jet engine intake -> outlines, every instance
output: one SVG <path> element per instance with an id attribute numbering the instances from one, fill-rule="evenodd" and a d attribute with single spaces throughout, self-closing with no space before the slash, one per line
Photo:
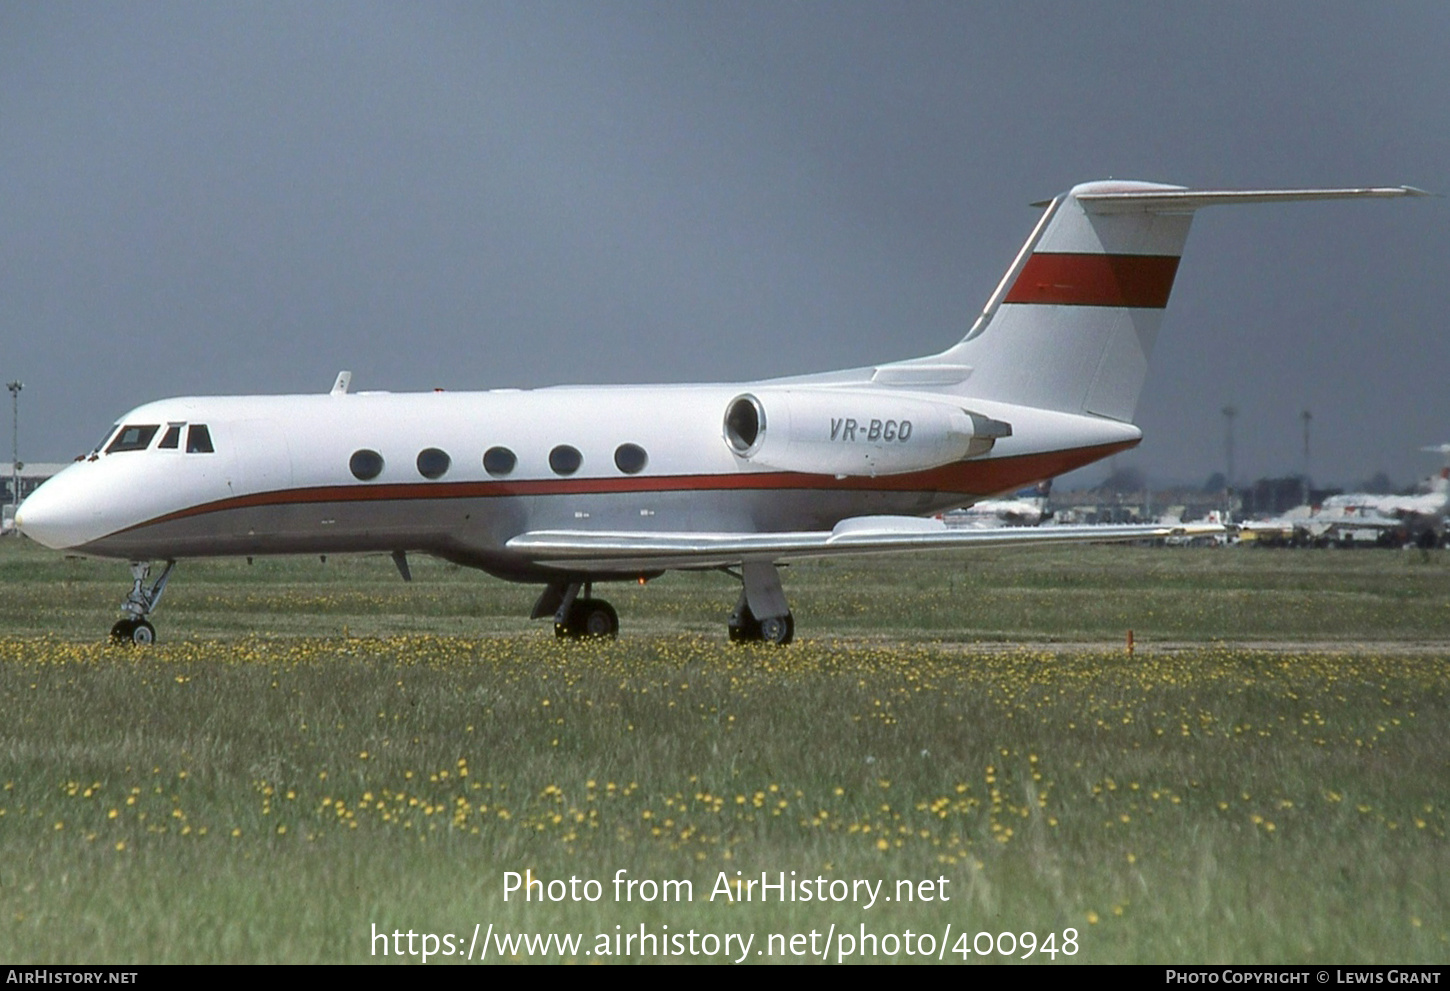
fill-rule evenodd
<path id="1" fill-rule="evenodd" d="M 878 476 L 925 470 L 988 453 L 999 438 L 1012 435 L 1011 425 L 958 407 L 954 403 L 884 394 L 820 389 L 773 389 L 741 394 L 728 402 L 723 422 L 723 438 L 736 458 L 764 468 L 839 476 Z"/>

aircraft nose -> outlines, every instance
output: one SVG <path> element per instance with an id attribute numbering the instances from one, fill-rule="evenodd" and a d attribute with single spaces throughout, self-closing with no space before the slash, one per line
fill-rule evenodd
<path id="1" fill-rule="evenodd" d="M 46 546 L 55 549 L 61 549 L 64 545 L 58 538 L 53 509 L 48 503 L 53 501 L 43 497 L 40 489 L 24 500 L 16 510 L 14 521 L 15 528 L 21 533 Z"/>
<path id="2" fill-rule="evenodd" d="M 45 546 L 58 550 L 73 548 L 95 537 L 100 513 L 86 506 L 82 491 L 63 472 L 43 484 L 20 504 L 15 515 L 15 529 Z"/>

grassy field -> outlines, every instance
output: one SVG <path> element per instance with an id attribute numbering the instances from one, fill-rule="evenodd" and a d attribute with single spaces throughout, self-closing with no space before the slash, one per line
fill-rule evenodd
<path id="1" fill-rule="evenodd" d="M 415 583 L 403 585 L 386 558 L 183 563 L 156 619 L 164 643 L 141 651 L 102 643 L 128 582 L 123 565 L 66 560 L 13 540 L 0 545 L 0 957 L 15 962 L 361 962 L 386 959 L 374 933 L 437 934 L 432 962 L 454 961 L 492 923 L 488 959 L 664 959 L 658 936 L 701 948 L 701 959 L 832 960 L 870 933 L 865 960 L 1007 960 L 1099 962 L 1442 962 L 1450 957 L 1450 747 L 1444 731 L 1450 712 L 1450 559 L 1436 553 L 1095 548 L 798 565 L 785 576 L 802 641 L 784 650 L 726 645 L 723 627 L 736 587 L 722 575 L 684 575 L 603 590 L 621 611 L 623 635 L 616 643 L 561 643 L 525 617 L 534 593 L 431 561 L 414 561 Z M 882 882 L 876 902 L 726 901 L 719 885 L 794 872 L 797 880 Z M 598 901 L 504 900 L 505 872 L 600 883 Z M 691 881 L 692 901 L 615 898 L 616 871 L 627 879 Z M 497 936 L 581 933 L 578 949 L 532 953 Z M 612 943 L 643 928 L 656 943 Z"/>
<path id="2" fill-rule="evenodd" d="M 1260 641 L 1450 641 L 1450 556 L 1442 552 L 1105 547 L 998 549 L 959 554 L 866 557 L 798 563 L 783 572 L 799 636 L 954 642 L 1094 642 L 1117 645 L 1132 628 L 1139 641 L 1247 642 Z M 404 584 L 386 556 L 199 561 L 181 563 L 155 619 L 163 641 L 243 635 L 388 636 L 411 632 L 481 635 L 545 635 L 548 624 L 530 624 L 526 618 L 539 589 L 500 582 L 474 571 L 422 557 L 410 560 L 416 581 Z M 24 541 L 0 541 L 0 634 L 94 640 L 114 623 L 131 580 L 123 562 L 66 559 Z M 618 607 L 624 636 L 688 633 L 720 637 L 740 586 L 722 573 L 670 574 L 643 587 L 630 583 L 595 586 Z"/>

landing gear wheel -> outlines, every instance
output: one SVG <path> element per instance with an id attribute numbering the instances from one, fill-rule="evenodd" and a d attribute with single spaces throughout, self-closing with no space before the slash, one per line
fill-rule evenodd
<path id="1" fill-rule="evenodd" d="M 793 641 L 794 626 L 793 615 L 789 612 L 785 616 L 768 618 L 759 621 L 760 637 L 761 641 L 783 647 Z"/>
<path id="2" fill-rule="evenodd" d="M 616 611 L 606 600 L 591 599 L 576 603 L 571 625 L 575 625 L 578 631 L 577 636 L 595 638 L 615 638 L 618 634 L 619 623 Z"/>
<path id="3" fill-rule="evenodd" d="M 154 643 L 156 638 L 155 628 L 147 620 L 122 620 L 114 624 L 110 632 L 111 638 L 114 642 L 120 643 L 144 645 Z"/>
<path id="4" fill-rule="evenodd" d="M 755 619 L 748 606 L 742 604 L 730 617 L 727 624 L 728 635 L 730 643 L 739 643 L 758 642 L 762 639 L 760 622 Z"/>
<path id="5" fill-rule="evenodd" d="M 794 631 L 793 613 L 788 613 L 783 616 L 757 620 L 747 604 L 742 601 L 732 614 L 727 624 L 729 640 L 733 643 L 763 642 L 783 646 L 792 642 Z"/>
<path id="6" fill-rule="evenodd" d="M 565 622 L 555 624 L 556 636 L 562 638 L 615 638 L 618 634 L 619 623 L 616 611 L 607 601 L 600 599 L 576 599 L 570 608 Z"/>

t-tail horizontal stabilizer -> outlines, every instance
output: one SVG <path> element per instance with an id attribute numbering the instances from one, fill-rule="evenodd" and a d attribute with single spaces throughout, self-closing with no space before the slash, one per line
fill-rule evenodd
<path id="1" fill-rule="evenodd" d="M 914 377 L 929 381 L 932 367 L 948 368 L 962 384 L 956 391 L 964 396 L 1131 422 L 1195 210 L 1220 205 L 1420 196 L 1428 194 L 1408 186 L 1328 189 L 1204 190 L 1144 182 L 1107 180 L 1085 183 L 1045 204 L 1046 211 L 964 340 L 940 355 L 882 367 L 875 378 L 886 385 Z"/>

